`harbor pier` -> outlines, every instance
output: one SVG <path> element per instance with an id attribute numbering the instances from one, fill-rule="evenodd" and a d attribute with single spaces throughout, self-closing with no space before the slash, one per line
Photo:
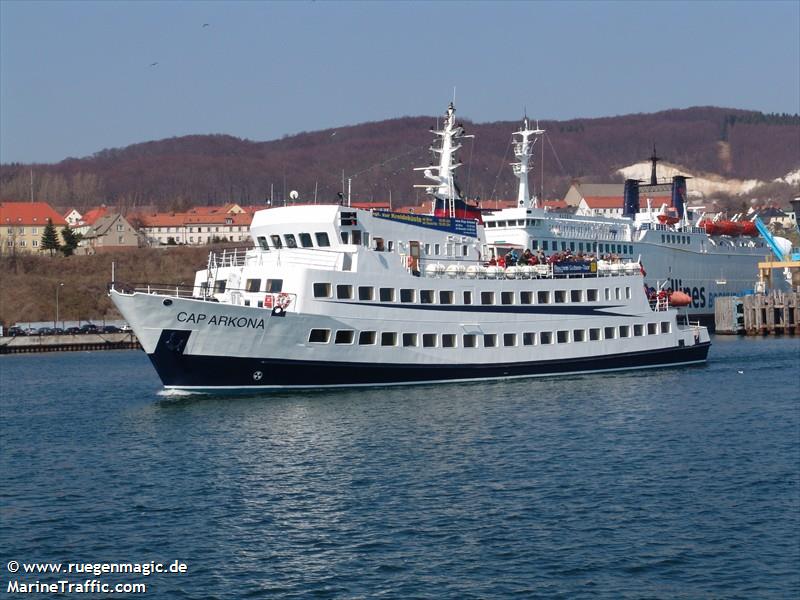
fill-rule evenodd
<path id="1" fill-rule="evenodd" d="M 138 340 L 134 334 L 129 332 L 122 333 L 73 335 L 53 335 L 6 337 L 0 338 L 0 354 L 38 353 L 43 352 L 72 351 L 93 351 L 106 350 L 137 349 L 141 348 Z"/>
<path id="2" fill-rule="evenodd" d="M 769 335 L 800 334 L 800 294 L 796 292 L 787 292 L 774 291 L 763 294 L 749 294 L 742 297 L 720 297 L 715 300 L 715 325 L 717 334 Z"/>

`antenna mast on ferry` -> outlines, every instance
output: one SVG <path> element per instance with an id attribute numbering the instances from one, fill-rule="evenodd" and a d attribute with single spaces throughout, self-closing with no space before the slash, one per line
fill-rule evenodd
<path id="1" fill-rule="evenodd" d="M 524 116 L 522 130 L 517 131 L 512 134 L 521 136 L 520 140 L 515 140 L 514 149 L 518 162 L 511 163 L 514 174 L 518 177 L 519 181 L 517 204 L 518 207 L 524 207 L 529 206 L 536 209 L 539 205 L 535 196 L 530 196 L 528 180 L 529 162 L 532 155 L 532 150 L 535 140 L 532 143 L 529 139 L 531 135 L 542 135 L 546 131 L 539 128 L 537 123 L 536 129 L 530 129 L 527 116 Z"/>
<path id="2" fill-rule="evenodd" d="M 428 194 L 434 196 L 434 211 L 438 200 L 443 200 L 446 204 L 449 216 L 455 217 L 455 201 L 461 199 L 461 194 L 455 182 L 454 170 L 463 164 L 455 159 L 455 152 L 461 148 L 460 139 L 474 136 L 466 135 L 463 126 L 455 123 L 455 105 L 451 102 L 448 107 L 442 129 L 438 130 L 433 129 L 429 130 L 440 139 L 434 141 L 434 145 L 429 148 L 433 153 L 439 155 L 438 166 L 432 164 L 428 167 L 418 167 L 413 170 L 423 171 L 425 177 L 435 183 L 435 185 L 427 184 L 415 185 L 414 187 L 425 189 Z M 436 142 L 440 142 L 440 147 L 435 146 Z"/>

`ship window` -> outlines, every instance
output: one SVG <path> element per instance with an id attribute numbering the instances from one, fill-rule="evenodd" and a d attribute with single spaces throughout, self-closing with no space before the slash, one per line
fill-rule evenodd
<path id="1" fill-rule="evenodd" d="M 497 347 L 497 338 L 496 334 L 484 334 L 483 339 L 484 343 L 484 347 Z"/>
<path id="2" fill-rule="evenodd" d="M 625 298 L 627 299 L 631 299 L 631 288 L 628 286 L 626 286 L 625 291 Z"/>
<path id="3" fill-rule="evenodd" d="M 658 324 L 656 323 L 648 323 L 647 326 L 647 331 L 648 335 L 657 335 L 658 333 Z"/>
<path id="4" fill-rule="evenodd" d="M 592 302 L 594 302 L 598 300 L 598 290 L 596 289 L 588 289 L 587 292 L 587 301 Z"/>
<path id="5" fill-rule="evenodd" d="M 326 232 L 316 232 L 315 235 L 317 246 L 322 247 L 329 247 L 330 243 L 328 235 Z"/>
<path id="6" fill-rule="evenodd" d="M 358 299 L 362 301 L 370 301 L 374 300 L 374 288 L 370 286 L 359 286 L 358 291 Z"/>
<path id="7" fill-rule="evenodd" d="M 387 242 L 387 251 L 389 252 L 393 252 L 394 250 L 394 241 L 391 241 L 391 240 Z"/>
<path id="8" fill-rule="evenodd" d="M 245 288 L 247 292 L 259 292 L 261 285 L 261 279 L 247 279 L 246 282 L 246 288 Z"/>
<path id="9" fill-rule="evenodd" d="M 349 236 L 348 232 L 344 231 L 343 230 L 340 234 L 341 239 L 343 244 L 348 244 L 349 242 Z"/>
<path id="10" fill-rule="evenodd" d="M 489 221 L 486 224 L 487 227 L 491 228 L 496 226 L 495 222 Z"/>
<path id="11" fill-rule="evenodd" d="M 570 296 L 571 302 L 581 302 L 582 300 L 582 290 L 571 290 L 570 292 Z"/>
<path id="12" fill-rule="evenodd" d="M 561 344 L 562 343 L 568 343 L 569 341 L 569 331 L 567 330 L 560 330 L 558 331 L 557 332 L 557 343 Z"/>
<path id="13" fill-rule="evenodd" d="M 381 346 L 397 346 L 397 332 L 381 332 Z"/>
<path id="14" fill-rule="evenodd" d="M 359 345 L 374 345 L 376 342 L 376 331 L 361 331 L 359 334 L 359 342 L 358 340 Z"/>
<path id="15" fill-rule="evenodd" d="M 334 344 L 352 344 L 354 341 L 354 330 L 338 330 L 335 335 Z"/>
<path id="16" fill-rule="evenodd" d="M 472 291 L 464 291 L 463 294 L 463 304 L 468 305 L 472 304 Z"/>
<path id="17" fill-rule="evenodd" d="M 615 288 L 615 298 L 616 300 L 620 300 L 621 298 L 621 288 L 617 288 L 619 287 Z"/>
<path id="18" fill-rule="evenodd" d="M 402 333 L 402 345 L 405 347 L 416 347 L 418 344 L 418 337 L 416 333 Z"/>
<path id="19" fill-rule="evenodd" d="M 630 337 L 630 326 L 624 325 L 619 327 L 619 334 L 620 338 L 626 338 Z"/>
<path id="20" fill-rule="evenodd" d="M 369 232 L 363 232 L 363 244 L 365 247 L 369 247 L 370 236 Z"/>
<path id="21" fill-rule="evenodd" d="M 394 302 L 395 298 L 395 292 L 394 288 L 379 288 L 379 297 L 381 302 Z"/>
<path id="22" fill-rule="evenodd" d="M 415 289 L 408 289 L 400 288 L 400 303 L 413 303 L 415 300 Z"/>
<path id="23" fill-rule="evenodd" d="M 440 256 L 440 244 L 436 243 L 435 245 L 434 243 L 434 254 L 438 256 L 439 254 Z"/>
<path id="24" fill-rule="evenodd" d="M 420 304 L 432 304 L 434 301 L 434 290 L 420 290 Z"/>
<path id="25" fill-rule="evenodd" d="M 533 303 L 533 292 L 527 291 L 522 291 L 524 292 L 520 292 L 520 303 L 523 304 L 527 304 L 529 305 Z"/>
<path id="26" fill-rule="evenodd" d="M 297 247 L 297 243 L 294 235 L 292 234 L 285 234 L 284 237 L 286 244 L 287 248 L 295 248 Z"/>
<path id="27" fill-rule="evenodd" d="M 214 284 L 214 293 L 219 294 L 224 293 L 226 288 L 226 285 L 227 281 L 225 280 L 217 280 Z"/>
<path id="28" fill-rule="evenodd" d="M 583 252 L 584 248 L 584 246 L 582 242 L 581 241 L 578 245 L 578 248 L 579 252 Z"/>
<path id="29" fill-rule="evenodd" d="M 607 339 L 615 339 L 616 337 L 616 331 L 614 327 L 605 327 L 604 330 L 604 338 Z"/>
<path id="30" fill-rule="evenodd" d="M 547 251 L 548 249 L 548 242 L 547 240 L 543 240 L 542 243 L 542 247 L 543 251 Z"/>
<path id="31" fill-rule="evenodd" d="M 353 226 L 357 225 L 357 212 L 341 211 L 341 218 L 340 222 L 342 226 Z"/>
<path id="32" fill-rule="evenodd" d="M 561 244 L 561 249 L 562 251 L 566 251 L 566 242 L 562 241 Z"/>
<path id="33" fill-rule="evenodd" d="M 329 298 L 331 295 L 331 283 L 313 283 L 313 294 L 315 298 Z"/>
<path id="34" fill-rule="evenodd" d="M 282 279 L 266 279 L 266 286 L 265 291 L 271 293 L 278 293 L 282 291 L 282 287 L 283 281 Z"/>
<path id="35" fill-rule="evenodd" d="M 573 341 L 578 342 L 582 342 L 586 341 L 586 331 L 582 329 L 577 329 L 573 330 Z"/>
<path id="36" fill-rule="evenodd" d="M 670 333 L 671 328 L 669 322 L 662 322 L 660 323 L 660 327 L 661 333 L 665 334 Z"/>
<path id="37" fill-rule="evenodd" d="M 269 249 L 268 243 L 266 237 L 264 236 L 258 236 L 257 239 L 259 245 L 262 250 L 264 250 L 268 251 Z"/>
<path id="38" fill-rule="evenodd" d="M 422 339 L 423 337 L 423 347 L 436 347 L 437 343 L 437 338 L 436 334 L 423 334 Z"/>
<path id="39" fill-rule="evenodd" d="M 524 332 L 523 335 L 523 345 L 528 346 L 535 345 L 536 341 L 536 334 L 533 332 Z"/>
<path id="40" fill-rule="evenodd" d="M 464 348 L 474 348 L 477 346 L 476 335 L 474 334 L 464 334 L 462 339 Z"/>
<path id="41" fill-rule="evenodd" d="M 447 348 L 452 348 L 456 347 L 456 334 L 442 334 L 442 347 Z"/>
<path id="42" fill-rule="evenodd" d="M 601 330 L 598 328 L 590 328 L 589 331 L 589 337 L 590 341 L 597 341 L 601 339 L 600 334 L 601 336 Z"/>
<path id="43" fill-rule="evenodd" d="M 642 324 L 635 324 L 634 327 L 634 336 L 640 337 L 639 336 L 644 336 L 644 325 Z"/>
<path id="44" fill-rule="evenodd" d="M 277 249 L 281 249 L 283 245 L 280 236 L 276 234 L 274 234 L 270 236 L 272 241 L 272 245 Z"/>
<path id="45" fill-rule="evenodd" d="M 504 305 L 510 305 L 514 303 L 514 292 L 508 291 L 502 291 L 501 294 L 501 303 Z"/>
<path id="46" fill-rule="evenodd" d="M 311 329 L 308 340 L 311 343 L 328 343 L 330 336 L 330 329 Z"/>
<path id="47" fill-rule="evenodd" d="M 431 253 L 431 247 L 429 243 L 426 243 L 425 246 L 425 253 L 426 255 L 430 255 Z"/>
<path id="48" fill-rule="evenodd" d="M 311 236 L 309 233 L 299 233 L 299 237 L 301 245 L 304 248 L 313 247 L 313 244 Z"/>
<path id="49" fill-rule="evenodd" d="M 353 299 L 353 289 L 352 285 L 340 284 L 336 286 L 337 294 L 337 299 Z"/>
<path id="50" fill-rule="evenodd" d="M 541 344 L 545 345 L 552 344 L 553 342 L 553 337 L 552 332 L 541 332 L 540 335 L 540 340 Z"/>
<path id="51" fill-rule="evenodd" d="M 538 291 L 537 294 L 537 303 L 540 304 L 548 304 L 550 301 L 550 292 L 548 291 Z"/>
<path id="52" fill-rule="evenodd" d="M 494 292 L 489 292 L 483 291 L 485 292 L 481 292 L 481 304 L 487 305 L 491 305 L 495 303 L 495 297 Z"/>
<path id="53" fill-rule="evenodd" d="M 468 247 L 465 243 L 463 246 L 462 244 L 462 256 L 466 257 L 468 254 Z"/>
<path id="54" fill-rule="evenodd" d="M 360 245 L 362 242 L 362 232 L 359 230 L 353 230 L 352 233 L 352 244 L 355 245 Z"/>
<path id="55" fill-rule="evenodd" d="M 605 288 L 604 291 L 604 297 L 606 301 L 609 301 L 611 298 L 610 288 Z"/>
<path id="56" fill-rule="evenodd" d="M 564 290 L 556 290 L 554 293 L 554 299 L 555 303 L 565 303 L 566 301 L 566 291 Z"/>
<path id="57" fill-rule="evenodd" d="M 517 346 L 517 335 L 513 333 L 504 333 L 503 336 L 503 345 L 507 347 L 512 346 Z"/>
<path id="58" fill-rule="evenodd" d="M 575 243 L 573 242 L 569 242 L 570 250 L 574 252 L 575 250 Z"/>
<path id="59" fill-rule="evenodd" d="M 454 304 L 454 293 L 451 291 L 440 291 L 439 296 L 439 304 Z"/>

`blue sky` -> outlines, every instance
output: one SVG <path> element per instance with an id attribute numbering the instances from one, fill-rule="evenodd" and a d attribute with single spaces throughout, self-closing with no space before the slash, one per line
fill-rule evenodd
<path id="1" fill-rule="evenodd" d="M 188 134 L 222 133 L 262 141 L 289 134 L 408 115 L 438 115 L 455 93 L 460 116 L 479 122 L 518 119 L 525 108 L 530 116 L 548 120 L 604 116 L 704 105 L 800 113 L 800 1 L 749 2 L 335 2 L 331 1 L 263 2 L 93 2 L 0 0 L 0 162 L 55 162 L 137 142 Z"/>

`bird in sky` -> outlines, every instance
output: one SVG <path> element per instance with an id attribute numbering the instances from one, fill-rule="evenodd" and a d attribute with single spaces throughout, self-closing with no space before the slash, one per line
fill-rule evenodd
<path id="1" fill-rule="evenodd" d="M 202 26 L 203 28 L 208 27 L 211 25 L 208 23 L 204 23 Z"/>
<path id="2" fill-rule="evenodd" d="M 154 62 L 150 64 L 150 67 L 154 67 L 158 65 L 159 64 L 158 62 Z"/>

